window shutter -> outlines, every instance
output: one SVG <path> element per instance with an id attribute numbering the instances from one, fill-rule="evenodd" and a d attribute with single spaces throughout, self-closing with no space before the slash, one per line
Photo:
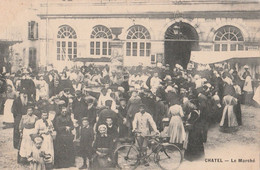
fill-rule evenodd
<path id="1" fill-rule="evenodd" d="M 35 39 L 38 39 L 38 23 L 36 23 L 35 28 Z"/>
<path id="2" fill-rule="evenodd" d="M 31 37 L 30 39 L 31 35 L 30 37 L 31 29 L 31 22 L 28 22 L 28 38 L 30 41 Z"/>

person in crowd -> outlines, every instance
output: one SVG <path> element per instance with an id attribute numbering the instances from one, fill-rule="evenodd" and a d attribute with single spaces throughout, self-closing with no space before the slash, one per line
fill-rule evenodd
<path id="1" fill-rule="evenodd" d="M 35 134 L 31 135 L 31 140 L 33 141 L 32 148 L 30 154 L 28 158 L 28 160 L 30 163 L 30 170 L 43 170 L 50 169 L 52 168 L 48 166 L 50 161 L 53 159 L 51 155 L 52 154 L 50 154 L 44 150 L 43 150 L 42 146 L 44 139 L 41 135 L 33 135 Z"/>
<path id="2" fill-rule="evenodd" d="M 253 104 L 252 103 L 252 99 L 254 91 L 253 93 L 253 91 L 252 78 L 250 74 L 251 73 L 248 73 L 245 79 L 244 86 L 243 85 L 244 99 L 244 104 L 249 105 Z"/>
<path id="3" fill-rule="evenodd" d="M 111 109 L 112 103 L 112 101 L 111 100 L 107 100 L 105 103 L 106 107 L 101 111 L 100 111 L 98 119 L 96 128 L 100 127 L 99 126 L 99 125 L 104 124 L 106 124 L 106 120 L 108 117 L 112 119 L 114 124 L 114 127 L 115 125 L 118 129 L 119 118 L 118 113 L 116 113 Z"/>
<path id="4" fill-rule="evenodd" d="M 185 127 L 186 127 L 186 136 L 185 141 L 183 146 L 185 150 L 184 154 L 184 158 L 189 161 L 192 161 L 203 158 L 205 154 L 204 150 L 204 146 L 203 144 L 205 140 L 203 139 L 204 137 L 202 129 L 204 127 L 201 125 L 200 116 L 200 111 L 198 110 L 196 105 L 198 105 L 196 101 L 193 101 L 189 106 L 191 111 L 188 116 Z"/>
<path id="5" fill-rule="evenodd" d="M 111 100 L 112 102 L 112 104 L 111 109 L 115 111 L 116 111 L 116 104 L 115 102 L 110 95 L 110 92 L 109 94 L 108 89 L 104 88 L 102 88 L 101 91 L 98 101 L 97 106 L 100 107 L 105 106 L 105 102 L 108 100 Z"/>
<path id="6" fill-rule="evenodd" d="M 129 130 L 127 126 L 126 127 L 127 119 L 127 111 L 126 107 L 127 107 L 126 99 L 122 98 L 120 100 L 120 104 L 118 110 L 118 114 L 122 115 L 121 116 L 119 119 L 119 138 L 124 140 L 125 139 L 129 137 L 128 134 L 129 134 Z"/>
<path id="7" fill-rule="evenodd" d="M 115 144 L 118 139 L 118 134 L 119 136 L 118 131 L 118 127 L 113 124 L 113 119 L 111 117 L 107 117 L 106 119 L 107 133 L 109 135 L 113 138 L 113 141 Z"/>
<path id="8" fill-rule="evenodd" d="M 166 115 L 167 111 L 166 107 L 164 103 L 164 101 L 162 101 L 162 98 L 160 94 L 156 96 L 155 109 L 155 115 L 154 113 L 153 118 L 156 123 L 158 130 L 161 131 L 163 130 L 162 121 L 162 120 Z"/>
<path id="9" fill-rule="evenodd" d="M 84 117 L 80 120 L 82 120 L 80 131 L 80 150 L 81 156 L 83 159 L 83 165 L 79 168 L 82 169 L 86 169 L 87 167 L 87 158 L 89 161 L 89 166 L 91 167 L 92 160 L 92 156 L 94 152 L 93 149 L 92 145 L 94 140 L 94 134 L 93 129 L 90 125 L 87 117 Z"/>
<path id="10" fill-rule="evenodd" d="M 74 117 L 74 118 L 77 122 L 78 123 L 80 124 L 81 122 L 81 118 L 83 117 L 87 117 L 87 110 L 88 108 L 86 104 L 81 91 L 77 90 L 75 93 L 76 97 L 73 99 L 72 106 L 72 113 Z M 76 139 L 79 135 L 78 136 L 79 131 L 79 127 L 74 127 L 76 128 L 76 132 L 77 136 Z"/>
<path id="11" fill-rule="evenodd" d="M 35 124 L 38 118 L 33 113 L 33 108 L 31 105 L 27 110 L 27 114 L 22 116 L 21 120 L 19 124 L 19 131 L 21 135 L 21 141 L 19 150 L 19 154 L 22 159 L 22 163 L 26 163 L 27 160 L 26 160 L 30 155 L 31 151 L 32 141 L 30 137 L 31 134 L 35 134 Z"/>
<path id="12" fill-rule="evenodd" d="M 58 116 L 57 117 L 54 123 L 55 131 L 56 129 L 57 133 L 55 144 L 55 155 L 54 159 L 55 167 L 58 168 L 68 168 L 74 166 L 75 166 L 75 157 L 73 145 L 73 141 L 74 137 L 72 133 L 72 131 L 74 128 L 73 123 L 70 116 L 67 112 L 67 109 L 64 105 L 61 110 L 61 114 Z"/>
<path id="13" fill-rule="evenodd" d="M 14 121 L 14 119 L 12 111 L 12 107 L 14 100 L 15 98 L 16 100 L 17 94 L 13 89 L 11 85 L 7 85 L 6 94 L 5 92 L 6 99 L 4 104 L 3 115 L 4 115 L 3 118 L 3 124 L 5 124 L 5 127 L 9 127 L 13 125 Z"/>
<path id="14" fill-rule="evenodd" d="M 154 94 L 160 85 L 162 81 L 159 77 L 157 72 L 155 72 L 153 77 L 151 78 L 150 83 L 151 90 Z"/>
<path id="15" fill-rule="evenodd" d="M 12 111 L 14 119 L 14 123 L 13 140 L 13 145 L 15 149 L 18 149 L 20 141 L 20 136 L 19 127 L 20 121 L 23 115 L 26 115 L 27 111 L 28 103 L 28 95 L 26 94 L 24 89 L 20 91 L 20 94 L 18 98 L 14 100 L 11 111 Z"/>
<path id="16" fill-rule="evenodd" d="M 37 101 L 41 98 L 49 97 L 49 90 L 47 82 L 45 81 L 43 75 L 40 75 L 39 78 L 39 80 L 35 82 L 36 88 L 36 101 Z"/>
<path id="17" fill-rule="evenodd" d="M 53 143 L 54 127 L 51 120 L 48 119 L 49 115 L 49 114 L 46 110 L 42 110 L 41 113 L 41 119 L 37 120 L 35 124 L 35 127 L 36 133 L 43 137 L 42 146 L 42 150 L 47 153 L 51 155 L 51 158 L 49 163 L 52 164 L 54 163 L 54 148 Z"/>
<path id="18" fill-rule="evenodd" d="M 138 96 L 138 92 L 137 90 L 133 90 L 130 98 L 127 104 L 127 127 L 130 129 L 132 129 L 132 122 L 135 116 L 135 115 L 139 110 L 139 106 L 142 101 L 140 97 Z"/>
<path id="19" fill-rule="evenodd" d="M 98 132 L 94 141 L 93 147 L 96 154 L 93 159 L 93 169 L 98 170 L 102 168 L 109 167 L 113 166 L 112 165 L 112 161 L 113 155 L 112 157 L 113 152 L 113 148 L 112 147 L 110 147 L 114 145 L 112 136 L 109 136 L 107 133 L 107 126 L 104 124 L 102 124 L 98 126 Z"/>
<path id="20" fill-rule="evenodd" d="M 223 99 L 223 103 L 224 107 L 221 120 L 220 123 L 220 127 L 223 132 L 228 132 L 236 130 L 236 128 L 238 125 L 236 114 L 234 108 L 235 105 L 237 105 L 237 99 L 234 97 L 230 95 L 225 95 Z"/>
<path id="21" fill-rule="evenodd" d="M 151 135 L 150 126 L 154 132 L 159 134 L 156 124 L 153 119 L 151 115 L 145 111 L 145 107 L 144 104 L 140 104 L 139 107 L 139 112 L 135 114 L 134 119 L 132 123 L 133 131 L 139 132 L 142 133 L 138 135 L 136 139 L 138 140 L 136 142 L 142 150 L 143 154 L 146 155 L 147 153 L 148 140 L 143 136 L 150 135 Z M 149 164 L 146 159 L 145 164 L 145 166 L 149 166 Z"/>
<path id="22" fill-rule="evenodd" d="M 29 72 L 26 70 L 25 70 L 22 80 L 21 79 L 20 89 L 17 90 L 25 89 L 25 93 L 27 94 L 29 102 L 30 101 L 35 101 L 36 97 L 36 88 L 35 84 L 30 76 Z"/>
<path id="23" fill-rule="evenodd" d="M 183 110 L 181 106 L 179 105 L 174 105 L 170 107 L 169 110 L 170 121 L 168 131 L 168 135 L 170 138 L 169 142 L 172 143 L 177 144 L 181 149 L 182 147 L 182 145 L 185 139 L 186 135 L 184 127 L 182 120 L 182 119 L 184 116 Z"/>

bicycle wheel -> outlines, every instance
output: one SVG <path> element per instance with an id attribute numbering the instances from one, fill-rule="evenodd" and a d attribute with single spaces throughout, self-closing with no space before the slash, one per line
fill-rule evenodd
<path id="1" fill-rule="evenodd" d="M 135 169 L 138 165 L 138 157 L 139 153 L 134 145 L 125 145 L 121 146 L 115 150 L 114 155 L 115 162 L 118 168 L 121 169 L 127 169 L 131 170 Z"/>
<path id="2" fill-rule="evenodd" d="M 176 145 L 170 144 L 162 144 L 160 150 L 159 149 L 156 155 L 155 153 L 155 161 L 160 168 L 164 170 L 174 170 L 178 168 L 183 160 L 183 156 L 181 151 Z"/>

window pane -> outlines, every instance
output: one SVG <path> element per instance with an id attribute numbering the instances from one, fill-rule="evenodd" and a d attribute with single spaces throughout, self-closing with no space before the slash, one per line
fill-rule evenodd
<path id="1" fill-rule="evenodd" d="M 142 41 L 140 44 L 140 49 L 144 49 L 144 43 Z"/>
<path id="2" fill-rule="evenodd" d="M 68 55 L 70 61 L 72 59 L 72 55 Z"/>
<path id="3" fill-rule="evenodd" d="M 74 50 L 73 54 L 76 55 L 77 55 L 77 49 L 74 48 Z"/>
<path id="4" fill-rule="evenodd" d="M 244 45 L 242 44 L 238 44 L 238 49 L 239 51 L 243 51 L 244 49 Z"/>
<path id="5" fill-rule="evenodd" d="M 108 51 L 109 55 L 111 55 L 111 46 L 109 42 L 109 53 Z"/>
<path id="6" fill-rule="evenodd" d="M 66 42 L 64 41 L 62 41 L 62 47 L 66 47 Z"/>
<path id="7" fill-rule="evenodd" d="M 90 49 L 90 54 L 93 55 L 94 55 L 94 49 Z"/>
<path id="8" fill-rule="evenodd" d="M 77 47 L 77 42 L 74 42 L 74 47 Z"/>
<path id="9" fill-rule="evenodd" d="M 91 45 L 89 46 L 94 48 L 94 42 L 91 42 L 90 44 Z"/>
<path id="10" fill-rule="evenodd" d="M 129 42 L 127 42 L 126 47 L 126 56 L 131 56 L 131 43 Z"/>
<path id="11" fill-rule="evenodd" d="M 60 54 L 57 54 L 57 60 L 60 60 Z"/>
<path id="12" fill-rule="evenodd" d="M 236 46 L 238 45 L 234 44 L 231 44 L 230 47 L 230 51 L 236 51 Z"/>
<path id="13" fill-rule="evenodd" d="M 103 42 L 103 48 L 107 48 L 107 42 Z"/>
<path id="14" fill-rule="evenodd" d="M 137 42 L 133 42 L 133 46 L 132 53 L 133 56 L 137 56 Z"/>
<path id="15" fill-rule="evenodd" d="M 141 42 L 140 45 L 140 56 L 144 56 L 144 53 L 145 43 Z"/>
<path id="16" fill-rule="evenodd" d="M 216 51 L 220 51 L 220 44 L 215 44 L 214 47 L 215 52 Z"/>
<path id="17" fill-rule="evenodd" d="M 227 51 L 227 44 L 222 44 L 222 51 Z"/>
<path id="18" fill-rule="evenodd" d="M 151 43 L 146 43 L 146 56 L 150 56 L 151 50 Z"/>
<path id="19" fill-rule="evenodd" d="M 100 42 L 96 42 L 96 55 L 100 55 Z"/>
<path id="20" fill-rule="evenodd" d="M 60 47 L 60 41 L 57 42 L 57 47 Z"/>
<path id="21" fill-rule="evenodd" d="M 103 42 L 102 44 L 103 46 L 102 53 L 103 55 L 107 55 L 107 42 Z"/>
<path id="22" fill-rule="evenodd" d="M 68 52 L 69 55 L 72 54 L 72 48 L 70 48 L 69 47 Z"/>
<path id="23" fill-rule="evenodd" d="M 72 47 L 72 42 L 68 42 L 68 47 Z"/>

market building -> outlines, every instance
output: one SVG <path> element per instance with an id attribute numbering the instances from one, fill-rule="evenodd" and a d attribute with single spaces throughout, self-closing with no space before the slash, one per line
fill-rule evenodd
<path id="1" fill-rule="evenodd" d="M 33 20 L 32 34 L 36 35 L 35 31 L 37 31 L 37 38 L 33 38 L 29 41 L 34 41 L 35 50 L 33 53 L 35 64 L 29 61 L 30 56 L 28 54 L 25 64 L 38 66 L 52 64 L 59 68 L 72 65 L 76 60 L 80 61 L 84 61 L 88 63 L 93 62 L 97 64 L 114 64 L 127 66 L 143 64 L 144 65 L 153 65 L 157 63 L 167 63 L 172 65 L 176 62 L 184 61 L 184 65 L 190 60 L 197 62 L 201 62 L 205 64 L 233 59 L 251 58 L 249 63 L 233 63 L 239 69 L 248 64 L 254 73 L 260 73 L 260 53 L 259 49 L 260 41 L 260 6 L 258 1 L 254 0 L 247 1 L 237 0 L 128 0 L 55 0 L 53 1 L 43 0 L 39 2 L 36 12 L 37 19 Z"/>

